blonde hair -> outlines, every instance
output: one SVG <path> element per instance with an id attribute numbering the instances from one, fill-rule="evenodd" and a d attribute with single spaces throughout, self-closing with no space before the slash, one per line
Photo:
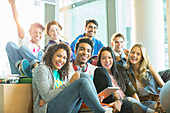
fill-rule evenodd
<path id="1" fill-rule="evenodd" d="M 129 69 L 131 64 L 130 60 L 130 56 L 131 52 L 134 47 L 139 47 L 141 51 L 142 55 L 142 59 L 140 63 L 139 70 L 139 79 L 142 80 L 140 79 L 145 78 L 145 76 L 148 70 L 147 68 L 149 65 L 149 57 L 147 52 L 145 48 L 142 44 L 135 44 L 131 49 L 129 55 L 128 56 L 127 63 L 125 69 Z"/>

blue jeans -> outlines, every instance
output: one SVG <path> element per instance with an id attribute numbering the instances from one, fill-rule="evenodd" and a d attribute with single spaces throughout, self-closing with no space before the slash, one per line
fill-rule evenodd
<path id="1" fill-rule="evenodd" d="M 82 73 L 80 74 L 81 78 L 77 80 L 70 85 L 66 88 L 58 95 L 52 100 L 48 103 L 47 112 L 48 113 L 78 113 L 79 110 L 83 100 L 89 108 L 95 113 L 104 113 L 105 111 L 102 107 L 99 101 L 96 90 L 92 81 L 89 75 Z"/>
<path id="2" fill-rule="evenodd" d="M 168 81 L 162 88 L 161 92 L 160 93 L 160 103 L 161 105 L 165 111 L 165 112 L 170 113 L 170 105 L 169 107 L 170 103 L 170 99 L 169 101 L 170 97 L 170 81 Z"/>
<path id="3" fill-rule="evenodd" d="M 132 111 L 132 104 L 135 103 L 139 105 L 142 109 L 144 113 L 146 113 L 148 109 L 148 107 L 146 107 L 146 106 L 142 104 L 134 98 L 132 97 L 127 97 L 122 100 L 123 102 L 121 109 L 121 112 L 119 113 L 129 113 L 130 112 L 135 113 L 135 111 Z"/>
<path id="4" fill-rule="evenodd" d="M 32 68 L 32 65 L 36 63 L 41 61 L 41 59 L 42 55 L 39 55 L 39 58 L 36 58 L 33 54 L 26 46 L 22 46 L 19 48 L 16 44 L 12 42 L 8 42 L 6 46 L 6 50 L 10 65 L 12 75 L 13 74 L 20 74 L 18 70 L 18 66 L 23 59 L 27 59 L 30 63 L 30 68 Z"/>

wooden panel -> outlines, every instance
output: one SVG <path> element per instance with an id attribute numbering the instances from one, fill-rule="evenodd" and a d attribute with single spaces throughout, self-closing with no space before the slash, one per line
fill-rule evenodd
<path id="1" fill-rule="evenodd" d="M 3 91 L 4 89 L 3 85 L 0 85 L 0 113 L 4 113 L 4 92 Z"/>
<path id="2" fill-rule="evenodd" d="M 0 99 L 0 103 L 2 102 L 4 107 L 4 111 L 1 112 L 4 113 L 32 113 L 32 85 L 30 84 L 1 84 L 0 86 L 0 92 L 3 91 L 2 97 L 4 98 L 2 98 L 0 97 L 2 99 Z M 2 85 L 3 87 L 2 89 L 1 87 Z M 3 100 L 3 102 L 1 101 L 2 100 Z"/>

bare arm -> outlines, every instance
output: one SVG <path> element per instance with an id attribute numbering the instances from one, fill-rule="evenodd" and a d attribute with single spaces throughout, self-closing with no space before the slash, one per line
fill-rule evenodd
<path id="1" fill-rule="evenodd" d="M 165 83 L 164 82 L 158 73 L 152 66 L 153 65 L 149 65 L 149 68 L 151 72 L 155 79 L 162 88 Z"/>
<path id="2" fill-rule="evenodd" d="M 13 14 L 13 17 L 17 26 L 18 34 L 18 35 L 22 40 L 24 37 L 24 31 L 18 20 L 18 14 L 15 3 L 15 0 L 8 0 L 11 5 L 12 10 Z"/>
<path id="3" fill-rule="evenodd" d="M 122 103 L 120 100 L 121 98 L 117 92 L 118 91 L 114 92 L 114 98 L 117 99 L 117 100 L 109 104 L 109 105 L 113 105 L 114 107 L 113 106 L 113 111 L 116 112 L 116 111 L 120 112 Z"/>
<path id="4" fill-rule="evenodd" d="M 80 78 L 80 74 L 77 72 L 75 72 L 72 76 L 69 82 L 72 83 L 76 80 Z"/>

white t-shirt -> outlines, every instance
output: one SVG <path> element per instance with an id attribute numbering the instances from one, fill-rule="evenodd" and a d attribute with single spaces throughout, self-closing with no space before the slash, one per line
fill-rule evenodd
<path id="1" fill-rule="evenodd" d="M 28 47 L 28 49 L 32 52 L 35 57 L 38 57 L 38 52 L 40 52 L 40 50 L 43 54 L 43 49 L 39 46 L 38 46 L 34 43 L 27 37 L 23 36 L 25 37 L 22 39 L 19 38 L 19 44 L 20 46 L 24 45 L 24 46 Z"/>
<path id="2" fill-rule="evenodd" d="M 87 71 L 83 73 L 89 74 L 87 75 L 90 75 L 91 78 L 94 78 L 94 72 L 97 67 L 97 66 L 92 65 L 89 63 L 87 63 L 88 67 L 87 65 Z M 69 73 L 68 79 L 70 80 L 70 79 L 75 72 L 76 72 L 73 67 L 72 64 L 72 62 L 70 62 Z M 82 72 L 81 70 L 80 74 Z"/>

